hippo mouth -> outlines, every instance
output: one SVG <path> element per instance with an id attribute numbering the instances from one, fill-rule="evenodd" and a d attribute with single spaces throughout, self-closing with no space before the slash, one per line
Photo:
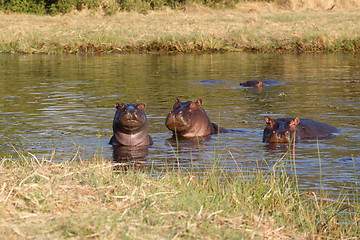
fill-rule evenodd
<path id="1" fill-rule="evenodd" d="M 140 119 L 134 118 L 130 118 L 128 119 L 122 119 L 121 122 L 122 125 L 127 127 L 130 128 L 138 127 L 144 124 L 144 121 Z"/>

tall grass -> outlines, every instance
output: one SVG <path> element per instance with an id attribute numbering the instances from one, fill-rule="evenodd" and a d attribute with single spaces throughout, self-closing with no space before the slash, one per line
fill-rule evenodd
<path id="1" fill-rule="evenodd" d="M 269 171 L 258 169 L 251 170 L 239 168 L 236 176 L 229 176 L 225 171 L 218 171 L 216 166 L 201 174 L 192 174 L 186 171 L 170 171 L 166 174 L 158 175 L 155 171 L 150 174 L 142 171 L 114 171 L 114 166 L 110 161 L 96 159 L 88 162 L 71 161 L 60 163 L 54 163 L 49 160 L 37 159 L 35 155 L 22 156 L 22 161 L 4 157 L 0 162 L 0 237 L 8 239 L 29 238 L 61 239 L 66 238 L 82 239 L 87 238 L 115 239 L 124 238 L 154 238 L 158 239 L 181 238 L 217 239 L 232 238 L 267 238 L 284 239 L 315 238 L 354 238 L 358 236 L 359 202 L 352 199 L 326 200 L 313 193 L 304 193 L 299 191 L 294 180 L 286 166 L 292 156 L 289 150 Z"/>
<path id="2" fill-rule="evenodd" d="M 267 8 L 262 9 L 257 5 L 243 8 L 212 10 L 201 7 L 190 7 L 183 11 L 166 9 L 162 11 L 155 11 L 144 14 L 133 12 L 123 12 L 110 17 L 88 12 L 74 13 L 62 16 L 40 16 L 20 14 L 6 14 L 0 13 L 0 52 L 17 53 L 42 53 L 53 54 L 70 53 L 74 54 L 89 53 L 155 52 L 162 53 L 180 52 L 229 51 L 287 52 L 360 52 L 360 38 L 357 24 L 360 20 L 360 14 L 356 11 L 324 11 L 302 12 L 276 11 Z"/>

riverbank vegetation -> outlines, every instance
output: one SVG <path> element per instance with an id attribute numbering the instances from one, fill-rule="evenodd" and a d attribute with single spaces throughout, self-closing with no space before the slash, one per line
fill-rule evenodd
<path id="1" fill-rule="evenodd" d="M 360 20 L 360 2 L 349 0 L 328 0 L 306 1 L 289 0 L 259 1 L 204 1 L 205 4 L 189 1 L 171 1 L 175 4 L 184 5 L 175 7 L 167 6 L 159 8 L 119 10 L 120 6 L 111 11 L 102 5 L 97 6 L 94 1 L 80 1 L 81 7 L 71 6 L 69 11 L 55 11 L 63 14 L 43 15 L 26 14 L 13 12 L 27 12 L 13 9 L 3 4 L 11 2 L 15 3 L 24 1 L 2 1 L 2 11 L 0 15 L 0 52 L 7 53 L 111 53 L 134 52 L 186 52 L 231 51 L 279 52 L 360 52 L 360 38 L 358 27 Z M 230 7 L 220 7 L 227 2 L 235 3 Z M 138 1 L 144 3 L 151 4 L 157 1 Z M 51 1 L 58 3 L 66 3 L 71 1 Z M 127 1 L 116 1 L 116 5 Z M 207 7 L 213 3 L 218 7 Z M 52 13 L 45 9 L 43 13 Z M 95 3 L 93 8 L 90 3 Z M 128 1 L 133 3 L 137 1 Z"/>
<path id="2" fill-rule="evenodd" d="M 40 1 L 36 0 L 2 0 L 0 3 L 0 10 L 11 12 L 42 14 L 50 14 L 52 15 L 68 13 L 75 10 L 80 11 L 84 9 L 98 11 L 103 11 L 106 15 L 111 15 L 121 11 L 136 11 L 144 13 L 153 10 L 160 10 L 164 8 L 180 9 L 182 10 L 187 7 L 195 4 L 215 8 L 231 8 L 237 5 L 244 5 L 247 3 L 253 3 L 272 4 L 281 8 L 294 10 L 303 9 L 310 9 L 331 10 L 335 8 L 338 9 L 352 9 L 360 6 L 360 3 L 354 0 L 271 0 L 82 0 L 78 1 L 72 0 L 44 0 Z"/>
<path id="3" fill-rule="evenodd" d="M 217 171 L 210 167 L 207 172 L 197 175 L 169 168 L 168 173 L 159 175 L 148 166 L 143 171 L 132 169 L 125 170 L 114 167 L 114 163 L 104 160 L 93 159 L 89 163 L 75 157 L 72 161 L 59 163 L 38 159 L 33 154 L 19 156 L 20 160 L 4 157 L 0 162 L 0 237 L 6 239 L 63 239 L 67 238 L 76 239 L 94 238 L 99 239 L 218 239 L 255 239 L 259 238 L 280 239 L 353 239 L 360 235 L 358 195 L 332 200 L 324 198 L 313 193 L 301 193 L 297 190 L 296 177 L 284 168 L 287 157 L 291 162 L 291 156 L 284 156 L 273 168 L 268 171 L 258 169 L 250 170 L 239 168 L 235 176 L 230 176 L 223 172 Z"/>

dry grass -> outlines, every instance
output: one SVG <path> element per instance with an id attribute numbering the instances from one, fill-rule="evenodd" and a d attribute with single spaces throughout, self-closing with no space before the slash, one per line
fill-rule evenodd
<path id="1" fill-rule="evenodd" d="M 90 163 L 66 162 L 57 164 L 44 160 L 38 160 L 33 154 L 31 158 L 21 156 L 26 161 L 17 161 L 4 157 L 0 163 L 0 239 L 83 239 L 87 238 L 104 239 L 237 239 L 292 239 L 315 238 L 350 238 L 358 235 L 357 222 L 359 218 L 358 202 L 355 206 L 343 202 L 318 200 L 315 195 L 302 195 L 297 192 L 289 177 L 280 172 L 265 173 L 259 170 L 244 174 L 241 170 L 236 178 L 220 178 L 219 172 L 210 170 L 201 177 L 190 174 L 173 172 L 157 177 L 139 172 L 115 172 L 112 163 L 104 161 Z"/>
<path id="2" fill-rule="evenodd" d="M 263 1 L 253 1 L 249 0 L 251 1 L 244 4 L 238 4 L 237 7 L 240 10 L 244 12 L 249 11 L 261 13 L 268 12 L 291 11 L 297 11 L 295 12 L 306 11 L 330 11 L 330 10 L 352 11 L 360 8 L 360 1 L 356 0 L 274 0 L 270 3 Z"/>
<path id="3" fill-rule="evenodd" d="M 242 4 L 232 9 L 215 10 L 198 6 L 188 6 L 185 11 L 165 9 L 161 11 L 152 11 L 145 15 L 134 12 L 125 12 L 109 17 L 103 16 L 97 13 L 87 12 L 74 13 L 62 16 L 41 16 L 17 14 L 0 14 L 0 52 L 45 53 L 74 53 L 83 52 L 166 51 L 185 52 L 222 50 L 223 51 L 295 51 L 299 52 L 330 51 L 360 51 L 360 38 L 358 28 L 360 20 L 360 11 L 356 10 L 357 2 L 349 0 L 335 6 L 332 11 L 320 10 L 327 7 L 331 1 L 322 1 L 313 8 L 309 0 L 304 6 L 304 10 L 311 7 L 314 11 L 304 11 L 298 7 L 302 11 L 288 11 L 293 8 L 287 4 L 283 5 L 252 3 Z M 349 9 L 348 5 L 355 7 Z"/>
<path id="4" fill-rule="evenodd" d="M 32 163 L 24 166 L 13 164 L 1 168 L 0 215 L 0 237 L 8 239 L 62 239 L 66 238 L 77 239 L 91 238 L 112 239 L 172 239 L 185 238 L 208 239 L 219 239 L 226 237 L 244 236 L 251 237 L 263 237 L 279 239 L 287 239 L 295 234 L 284 234 L 284 227 L 279 226 L 271 217 L 253 214 L 247 216 L 240 212 L 229 213 L 226 206 L 218 206 L 216 210 L 211 206 L 204 206 L 204 199 L 196 199 L 199 193 L 193 193 L 193 197 L 188 196 L 190 192 L 199 190 L 199 182 L 192 176 L 164 176 L 158 179 L 153 179 L 143 174 L 114 174 L 112 165 L 108 163 L 83 164 L 58 164 L 52 165 Z M 214 194 L 205 190 L 207 198 L 214 198 Z M 8 164 L 3 161 L 3 166 Z"/>
<path id="5" fill-rule="evenodd" d="M 357 0 L 284 0 L 276 0 L 276 1 L 279 5 L 283 5 L 286 9 L 294 11 L 299 11 L 320 10 L 352 10 L 358 8 L 360 8 L 360 2 Z"/>

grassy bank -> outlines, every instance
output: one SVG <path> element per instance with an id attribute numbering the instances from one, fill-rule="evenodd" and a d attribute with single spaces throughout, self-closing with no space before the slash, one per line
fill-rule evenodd
<path id="1" fill-rule="evenodd" d="M 109 17 L 102 14 L 89 11 L 74 12 L 64 15 L 51 16 L 47 15 L 8 14 L 0 13 L 0 52 L 13 53 L 81 53 L 148 52 L 181 52 L 226 51 L 288 52 L 360 52 L 360 38 L 358 27 L 360 20 L 360 11 L 355 8 L 335 8 L 330 11 L 320 8 L 310 11 L 305 8 L 296 8 L 296 5 L 285 8 L 273 3 L 259 2 L 251 3 L 239 4 L 231 9 L 211 9 L 203 6 L 191 5 L 182 10 L 173 10 L 166 8 L 160 11 L 151 11 L 146 14 L 135 12 L 120 12 Z"/>
<path id="2" fill-rule="evenodd" d="M 210 170 L 202 176 L 192 175 L 185 172 L 171 171 L 167 174 L 155 177 L 139 171 L 115 172 L 112 163 L 105 161 L 98 161 L 90 163 L 71 162 L 58 164 L 32 157 L 24 162 L 3 158 L 0 163 L 0 238 L 5 239 L 62 239 L 66 238 L 79 239 L 212 239 L 256 239 L 260 238 L 279 239 L 300 239 L 317 238 L 352 239 L 359 235 L 358 221 L 360 215 L 358 202 L 353 203 L 342 199 L 338 201 L 328 201 L 318 198 L 314 193 L 299 193 L 293 181 L 284 171 L 263 172 L 257 169 L 250 173 L 240 171 L 236 178 L 218 178 L 222 173 Z"/>
<path id="3" fill-rule="evenodd" d="M 94 11 L 99 11 L 106 15 L 111 15 L 125 11 L 135 11 L 143 13 L 153 10 L 161 10 L 165 8 L 180 9 L 184 9 L 194 4 L 214 8 L 230 8 L 239 5 L 245 5 L 249 3 L 271 3 L 285 9 L 305 9 L 309 10 L 318 9 L 322 10 L 343 9 L 353 9 L 360 6 L 360 2 L 353 0 L 76 0 L 44 0 L 40 1 L 36 0 L 4 0 L 0 2 L 0 11 L 10 12 L 54 15 L 68 13 L 75 10 L 80 11 L 84 9 Z"/>

